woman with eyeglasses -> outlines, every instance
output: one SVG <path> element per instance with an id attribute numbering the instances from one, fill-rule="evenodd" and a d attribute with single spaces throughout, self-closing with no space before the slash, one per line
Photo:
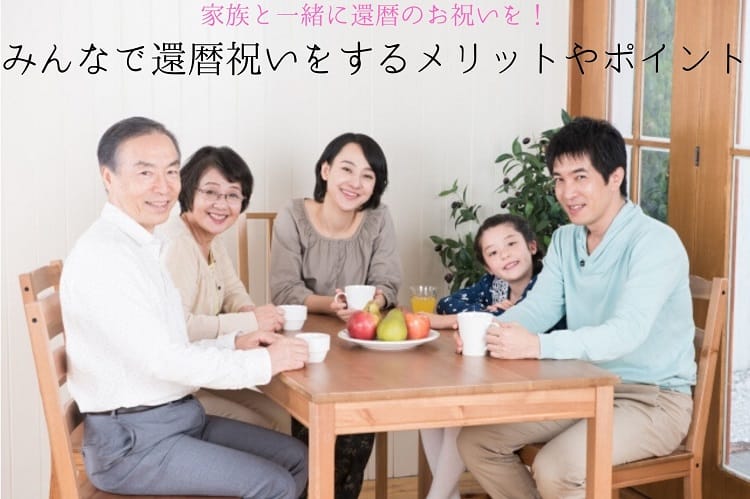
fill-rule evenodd
<path id="1" fill-rule="evenodd" d="M 299 350 L 301 340 L 286 338 L 273 332 L 280 330 L 283 324 L 283 315 L 274 305 L 255 306 L 235 271 L 227 250 L 217 236 L 233 226 L 239 215 L 248 205 L 253 186 L 253 178 L 249 168 L 239 155 L 229 147 L 206 146 L 195 152 L 180 171 L 182 186 L 179 198 L 181 212 L 158 229 L 168 242 L 163 257 L 175 285 L 179 290 L 186 317 L 189 337 L 193 342 L 211 338 L 225 338 L 229 348 L 254 348 L 274 342 L 288 343 L 289 351 Z M 208 413 L 261 426 L 290 434 L 290 418 L 286 411 L 257 390 L 218 390 L 200 389 L 195 395 Z"/>

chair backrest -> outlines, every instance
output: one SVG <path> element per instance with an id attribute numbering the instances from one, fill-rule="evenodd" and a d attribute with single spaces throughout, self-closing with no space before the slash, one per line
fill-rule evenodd
<path id="1" fill-rule="evenodd" d="M 271 245 L 273 230 L 273 224 L 276 216 L 276 212 L 244 212 L 238 219 L 238 274 L 246 289 L 250 289 L 249 249 L 248 226 L 251 220 L 260 220 L 265 223 L 264 240 L 263 242 L 265 251 L 264 266 L 265 264 L 265 275 L 263 281 L 266 301 L 270 301 L 269 278 L 270 269 Z M 254 268 L 260 267 L 254 263 Z"/>
<path id="2" fill-rule="evenodd" d="M 62 262 L 58 260 L 19 277 L 27 323 L 48 432 L 52 465 L 52 478 L 49 486 L 56 491 L 51 495 L 66 499 L 78 499 L 77 474 L 70 435 L 83 419 L 75 402 L 66 395 L 67 367 L 65 348 L 65 338 L 59 296 L 59 284 L 62 268 Z"/>
<path id="3" fill-rule="evenodd" d="M 717 277 L 710 281 L 691 274 L 690 279 L 691 294 L 695 305 L 706 301 L 706 317 L 703 329 L 696 327 L 695 343 L 698 366 L 697 371 L 697 380 L 693 393 L 694 404 L 690 429 L 685 441 L 685 448 L 692 452 L 696 459 L 700 462 L 702 458 L 708 421 L 711 398 L 717 367 L 718 357 L 722 334 L 726 322 L 727 310 L 727 293 L 728 283 L 727 279 Z"/>

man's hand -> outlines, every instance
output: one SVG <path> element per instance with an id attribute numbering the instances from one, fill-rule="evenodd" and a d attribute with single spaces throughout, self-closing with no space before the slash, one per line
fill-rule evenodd
<path id="1" fill-rule="evenodd" d="M 244 350 L 255 348 L 262 346 L 268 346 L 282 338 L 285 338 L 283 336 L 269 331 L 263 331 L 260 330 L 249 333 L 235 335 L 235 349 Z"/>
<path id="2" fill-rule="evenodd" d="M 254 310 L 259 330 L 272 331 L 278 331 L 282 329 L 284 320 L 283 312 L 278 308 L 271 304 L 260 306 L 256 306 Z"/>
<path id="3" fill-rule="evenodd" d="M 538 335 L 534 334 L 530 332 L 518 323 L 500 323 L 493 321 L 488 328 L 486 336 L 487 349 L 491 357 L 506 359 L 515 359 L 536 358 L 540 358 L 540 343 Z"/>
<path id="4" fill-rule="evenodd" d="M 272 376 L 280 372 L 303 368 L 308 359 L 308 344 L 304 340 L 278 335 L 279 339 L 272 344 L 267 349 L 271 360 Z"/>

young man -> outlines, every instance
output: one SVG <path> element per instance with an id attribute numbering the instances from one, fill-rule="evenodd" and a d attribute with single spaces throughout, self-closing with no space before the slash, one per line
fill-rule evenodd
<path id="1" fill-rule="evenodd" d="M 190 395 L 200 386 L 236 389 L 267 383 L 277 372 L 302 367 L 307 357 L 306 343 L 269 333 L 229 334 L 216 339 L 189 343 L 180 297 L 159 258 L 163 243 L 152 234 L 155 226 L 165 221 L 180 192 L 179 151 L 174 136 L 159 123 L 138 116 L 116 123 L 103 134 L 98 149 L 100 172 L 109 198 L 99 219 L 80 237 L 65 264 L 61 281 L 61 302 L 66 331 L 70 391 L 85 416 L 83 449 L 87 473 L 95 487 L 120 494 L 165 495 L 211 495 L 296 499 L 307 481 L 307 448 L 295 439 L 270 430 L 219 417 L 207 416 L 199 402 Z"/>
<path id="2" fill-rule="evenodd" d="M 626 198 L 625 145 L 620 133 L 607 122 L 580 117 L 562 128 L 551 140 L 546 151 L 547 164 L 554 179 L 556 197 L 572 223 L 556 230 L 536 284 L 525 300 L 507 311 L 487 333 L 488 352 L 496 358 L 584 359 L 620 375 L 621 383 L 614 388 L 613 465 L 672 452 L 687 434 L 692 410 L 691 386 L 695 379 L 692 309 L 687 254 L 674 230 L 646 215 Z M 459 436 L 459 449 L 468 468 L 493 498 L 576 498 L 585 496 L 586 464 L 586 420 L 563 420 L 463 428 Z M 514 452 L 527 443 L 547 442 L 534 461 L 533 478 Z M 541 334 L 566 315 L 568 329 Z"/>

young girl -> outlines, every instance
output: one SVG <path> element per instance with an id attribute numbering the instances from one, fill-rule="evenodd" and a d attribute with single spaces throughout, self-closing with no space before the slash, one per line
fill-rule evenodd
<path id="1" fill-rule="evenodd" d="M 486 219 L 479 228 L 475 237 L 474 250 L 477 258 L 488 272 L 478 282 L 441 299 L 437 306 L 437 314 L 429 314 L 431 327 L 438 329 L 456 328 L 456 314 L 465 311 L 486 311 L 499 315 L 526 296 L 527 292 L 533 287 L 537 274 L 541 271 L 543 254 L 534 234 L 526 220 L 519 216 L 508 214 L 497 214 Z"/>
<path id="2" fill-rule="evenodd" d="M 465 311 L 488 311 L 498 316 L 525 297 L 527 292 L 531 289 L 542 266 L 543 253 L 527 221 L 521 217 L 509 214 L 497 214 L 486 219 L 478 229 L 475 239 L 474 248 L 476 256 L 488 272 L 477 283 L 441 299 L 437 307 L 438 314 L 428 314 L 432 328 L 439 329 L 456 328 L 457 313 Z M 458 481 L 465 468 L 456 448 L 456 437 L 461 427 L 420 430 L 422 442 L 433 477 L 432 484 L 427 499 L 460 499 Z"/>

